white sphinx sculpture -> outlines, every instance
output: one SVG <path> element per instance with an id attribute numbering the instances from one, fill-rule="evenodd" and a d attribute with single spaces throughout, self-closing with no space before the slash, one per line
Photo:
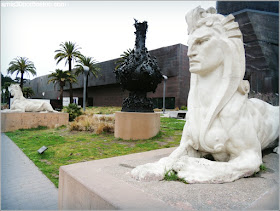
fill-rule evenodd
<path id="1" fill-rule="evenodd" d="M 2 112 L 47 112 L 56 112 L 48 102 L 41 100 L 31 100 L 27 99 L 24 97 L 20 87 L 18 84 L 13 84 L 9 86 L 8 89 L 10 93 L 14 98 L 14 100 L 10 107 L 10 109 L 6 109 L 0 112 Z"/>
<path id="2" fill-rule="evenodd" d="M 243 80 L 245 72 L 245 55 L 242 37 L 238 23 L 234 22 L 234 16 L 230 15 L 226 17 L 216 13 L 215 9 L 211 8 L 206 11 L 199 7 L 187 13 L 186 18 L 188 25 L 189 38 L 188 43 L 188 52 L 191 76 L 191 81 L 188 102 L 188 111 L 181 139 L 180 146 L 167 157 L 161 159 L 157 162 L 138 166 L 132 170 L 131 176 L 139 180 L 162 180 L 166 172 L 172 170 L 177 172 L 177 176 L 189 183 L 220 183 L 231 182 L 259 171 L 259 167 L 262 163 L 262 151 L 278 137 L 279 121 L 279 108 L 257 99 L 248 99 L 249 82 Z M 202 157 L 210 153 L 216 161 L 211 161 Z"/>

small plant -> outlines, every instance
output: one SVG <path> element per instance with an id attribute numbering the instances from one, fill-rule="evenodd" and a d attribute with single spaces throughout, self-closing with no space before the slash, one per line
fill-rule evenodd
<path id="1" fill-rule="evenodd" d="M 267 167 L 263 164 L 261 164 L 259 168 L 261 169 L 259 170 L 265 172 L 267 169 Z"/>
<path id="2" fill-rule="evenodd" d="M 65 125 L 61 125 L 61 126 L 54 128 L 57 130 L 66 129 L 68 127 Z"/>
<path id="3" fill-rule="evenodd" d="M 177 172 L 176 172 L 173 170 L 169 170 L 168 172 L 167 170 L 164 176 L 164 179 L 162 180 L 171 181 L 177 181 L 182 182 L 186 184 L 189 184 L 183 179 L 178 177 Z"/>
<path id="4" fill-rule="evenodd" d="M 259 167 L 260 170 L 258 172 L 254 172 L 254 174 L 248 177 L 256 177 L 260 174 L 258 173 L 265 172 L 267 171 L 267 167 L 263 164 L 262 163 Z"/>
<path id="5" fill-rule="evenodd" d="M 187 106 L 182 106 L 181 105 L 180 110 L 187 110 Z"/>
<path id="6" fill-rule="evenodd" d="M 68 106 L 64 107 L 65 110 L 68 114 L 69 112 L 69 121 L 73 121 L 74 119 L 82 114 L 81 110 L 77 105 L 73 103 L 74 104 L 69 104 Z"/>
<path id="7" fill-rule="evenodd" d="M 42 126 L 40 125 L 36 128 L 23 129 L 19 129 L 19 131 L 33 131 L 41 130 L 45 130 L 49 129 L 45 126 Z"/>

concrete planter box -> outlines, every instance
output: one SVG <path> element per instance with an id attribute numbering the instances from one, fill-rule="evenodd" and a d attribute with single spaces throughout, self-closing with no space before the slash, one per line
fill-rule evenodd
<path id="1" fill-rule="evenodd" d="M 69 114 L 67 113 L 50 113 L 28 112 L 16 112 L 14 113 L 1 113 L 1 132 L 5 132 L 12 131 L 20 129 L 26 129 L 35 128 L 39 126 L 46 126 L 50 128 L 58 127 L 63 125 L 67 125 L 69 121 Z"/>
<path id="2" fill-rule="evenodd" d="M 275 153 L 264 155 L 263 160 L 268 170 L 255 177 L 245 178 L 240 179 L 234 182 L 221 184 L 185 184 L 181 182 L 173 181 L 160 181 L 140 182 L 132 178 L 130 175 L 131 170 L 136 166 L 157 161 L 161 158 L 169 155 L 175 148 L 157 150 L 104 159 L 78 163 L 60 167 L 59 180 L 59 191 L 58 206 L 59 210 L 112 210 L 116 209 L 123 210 L 279 210 L 279 156 Z"/>
<path id="3" fill-rule="evenodd" d="M 150 139 L 149 138 L 156 136 L 160 129 L 160 114 L 158 113 L 151 113 L 129 112 L 116 112 L 115 115 L 115 132 L 114 134 L 116 138 L 121 138 L 125 140 Z"/>

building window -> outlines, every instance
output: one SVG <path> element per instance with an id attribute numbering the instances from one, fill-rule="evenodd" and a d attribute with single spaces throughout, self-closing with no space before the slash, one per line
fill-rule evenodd
<path id="1" fill-rule="evenodd" d="M 175 97 L 166 97 L 165 100 L 165 108 L 168 109 L 174 109 L 175 107 Z M 156 108 L 162 109 L 163 107 L 163 98 L 152 98 L 153 104 L 155 109 Z"/>

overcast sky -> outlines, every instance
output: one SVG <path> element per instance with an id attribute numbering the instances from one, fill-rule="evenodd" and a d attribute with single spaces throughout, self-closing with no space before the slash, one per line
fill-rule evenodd
<path id="1" fill-rule="evenodd" d="M 34 63 L 37 73 L 37 77 L 51 73 L 57 68 L 67 70 L 68 68 L 63 60 L 58 66 L 54 58 L 54 51 L 58 49 L 61 42 L 68 41 L 76 42 L 80 48 L 82 55 L 94 57 L 99 62 L 105 61 L 117 58 L 126 50 L 134 47 L 135 38 L 134 18 L 140 21 L 148 21 L 148 29 L 146 41 L 146 46 L 149 50 L 181 43 L 187 45 L 187 25 L 185 21 L 185 14 L 190 10 L 200 5 L 206 9 L 212 6 L 216 6 L 216 1 L 39 1 L 1 1 L 1 72 L 6 76 L 9 63 L 18 56 L 26 57 Z M 34 79 L 31 75 L 28 79 Z M 14 74 L 11 78 L 16 78 Z"/>

